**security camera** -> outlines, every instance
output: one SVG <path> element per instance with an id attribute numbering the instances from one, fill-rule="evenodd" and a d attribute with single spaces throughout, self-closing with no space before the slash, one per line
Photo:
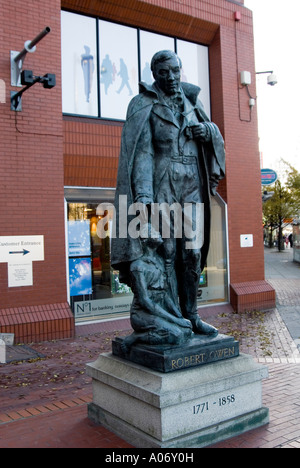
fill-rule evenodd
<path id="1" fill-rule="evenodd" d="M 268 76 L 267 79 L 268 84 L 272 86 L 276 85 L 278 83 L 276 75 L 272 74 Z"/>

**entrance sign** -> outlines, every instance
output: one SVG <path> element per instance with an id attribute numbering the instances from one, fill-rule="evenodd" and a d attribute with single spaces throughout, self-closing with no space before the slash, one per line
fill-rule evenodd
<path id="1" fill-rule="evenodd" d="M 0 236 L 0 263 L 16 263 L 23 262 L 44 261 L 44 236 Z"/>
<path id="2" fill-rule="evenodd" d="M 261 181 L 262 185 L 267 186 L 272 184 L 276 182 L 278 178 L 277 174 L 274 170 L 270 169 L 262 169 L 261 172 Z"/>

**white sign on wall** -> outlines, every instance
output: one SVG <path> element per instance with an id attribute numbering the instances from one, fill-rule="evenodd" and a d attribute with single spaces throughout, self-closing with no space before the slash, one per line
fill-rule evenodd
<path id="1" fill-rule="evenodd" d="M 248 234 L 246 235 L 241 235 L 240 238 L 241 247 L 244 248 L 250 248 L 254 246 L 253 236 L 252 234 Z"/>
<path id="2" fill-rule="evenodd" d="M 26 262 L 31 261 L 44 261 L 44 236 L 0 236 L 0 263 L 16 263 L 20 260 L 25 259 Z"/>
<path id="3" fill-rule="evenodd" d="M 32 262 L 28 262 L 24 263 L 20 263 L 14 264 L 8 263 L 8 288 L 14 287 L 18 287 L 31 286 L 33 285 L 33 269 Z"/>
<path id="4" fill-rule="evenodd" d="M 44 236 L 0 236 L 0 263 L 7 263 L 8 267 L 8 288 L 31 286 L 33 285 L 33 267 L 32 263 L 35 261 L 44 261 Z"/>

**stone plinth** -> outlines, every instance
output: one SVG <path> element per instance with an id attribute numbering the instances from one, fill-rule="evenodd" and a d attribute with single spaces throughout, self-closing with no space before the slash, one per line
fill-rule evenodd
<path id="1" fill-rule="evenodd" d="M 183 448 L 204 447 L 261 426 L 268 423 L 268 409 L 262 406 L 262 380 L 268 376 L 267 368 L 256 363 L 251 356 L 241 354 L 235 358 L 169 373 L 161 373 L 109 354 L 101 354 L 96 362 L 87 365 L 87 374 L 93 378 L 93 401 L 88 408 L 89 417 L 95 422 L 104 426 L 137 448 Z"/>

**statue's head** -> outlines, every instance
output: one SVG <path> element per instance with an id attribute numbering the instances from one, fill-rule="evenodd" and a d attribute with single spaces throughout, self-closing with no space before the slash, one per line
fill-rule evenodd
<path id="1" fill-rule="evenodd" d="M 175 52 L 168 50 L 164 50 L 156 53 L 153 57 L 151 63 L 151 69 L 154 77 L 159 87 L 165 94 L 170 95 L 176 94 L 180 88 L 181 74 L 182 63 L 180 59 Z"/>

